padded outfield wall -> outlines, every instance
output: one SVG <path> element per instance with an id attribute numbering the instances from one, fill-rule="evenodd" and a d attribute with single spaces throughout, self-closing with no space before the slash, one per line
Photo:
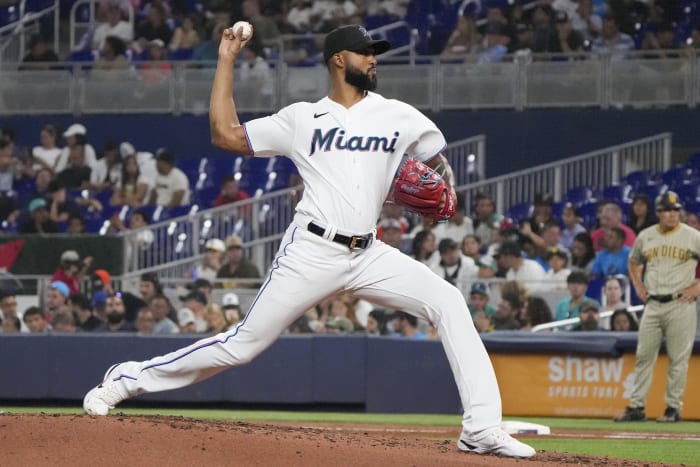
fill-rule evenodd
<path id="1" fill-rule="evenodd" d="M 440 341 L 410 341 L 386 337 L 324 336 L 284 336 L 250 364 L 229 370 L 201 383 L 177 390 L 140 396 L 139 400 L 161 403 L 332 404 L 362 405 L 368 413 L 435 413 L 456 414 L 461 412 L 457 390 Z M 636 334 L 603 332 L 533 334 L 518 332 L 497 332 L 482 336 L 495 367 L 502 395 L 504 414 L 512 416 L 612 417 L 628 405 L 633 375 Z M 33 400 L 57 400 L 80 401 L 85 392 L 100 380 L 106 368 L 117 361 L 140 360 L 170 352 L 193 342 L 198 336 L 153 337 L 86 333 L 74 335 L 0 335 L 0 401 Z M 700 419 L 700 340 L 698 336 L 691 361 L 682 414 L 685 419 Z M 647 407 L 648 416 L 660 416 L 665 407 L 663 398 L 667 360 L 662 354 L 657 365 Z"/>

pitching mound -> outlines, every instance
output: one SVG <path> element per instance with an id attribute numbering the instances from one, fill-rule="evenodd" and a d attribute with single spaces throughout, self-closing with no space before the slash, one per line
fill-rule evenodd
<path id="1" fill-rule="evenodd" d="M 624 466 L 629 467 L 656 465 L 651 463 L 561 453 L 541 452 L 532 460 L 511 459 L 462 453 L 457 450 L 454 440 L 459 434 L 459 428 L 352 425 L 307 424 L 305 425 L 252 423 L 236 421 L 203 421 L 176 417 L 112 415 L 100 418 L 71 415 L 24 415 L 2 414 L 0 418 L 0 441 L 3 465 L 36 466 L 40 465 L 102 467 L 131 465 L 146 466 L 312 466 L 469 466 L 552 465 Z"/>

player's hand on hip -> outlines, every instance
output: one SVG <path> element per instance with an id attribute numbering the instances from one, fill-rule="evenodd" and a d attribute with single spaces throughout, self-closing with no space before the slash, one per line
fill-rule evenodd
<path id="1" fill-rule="evenodd" d="M 682 291 L 678 299 L 680 302 L 687 303 L 694 302 L 697 298 L 699 291 L 699 284 L 700 283 L 696 282 Z"/>
<path id="2" fill-rule="evenodd" d="M 220 59 L 235 59 L 241 51 L 253 37 L 254 32 L 251 24 L 251 31 L 249 36 L 244 40 L 234 34 L 233 28 L 231 27 L 224 30 L 219 46 L 218 55 Z"/>
<path id="3" fill-rule="evenodd" d="M 644 303 L 647 303 L 649 299 L 649 294 L 645 286 L 641 285 L 643 286 L 637 287 L 635 287 L 638 298 Z"/>

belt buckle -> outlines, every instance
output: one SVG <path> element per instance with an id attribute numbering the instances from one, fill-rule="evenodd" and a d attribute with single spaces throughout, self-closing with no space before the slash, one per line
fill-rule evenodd
<path id="1" fill-rule="evenodd" d="M 361 236 L 352 236 L 351 239 L 349 247 L 352 250 L 361 249 L 362 247 L 363 246 L 358 246 L 358 243 L 365 239 Z"/>

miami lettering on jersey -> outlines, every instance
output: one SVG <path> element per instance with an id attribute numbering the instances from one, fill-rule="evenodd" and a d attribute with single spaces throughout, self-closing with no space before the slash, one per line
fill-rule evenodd
<path id="1" fill-rule="evenodd" d="M 690 259 L 697 259 L 691 250 L 668 245 L 660 245 L 662 246 L 657 246 L 644 251 L 643 254 L 648 261 L 658 257 L 667 258 L 672 258 L 677 259 L 682 262 L 688 261 Z"/>
<path id="2" fill-rule="evenodd" d="M 380 151 L 387 153 L 393 153 L 396 149 L 396 144 L 400 133 L 395 131 L 392 138 L 379 136 L 352 136 L 346 139 L 345 130 L 336 127 L 329 130 L 325 133 L 320 129 L 315 129 L 313 134 L 309 156 L 311 156 L 318 150 L 329 152 L 333 149 L 355 151 L 371 151 L 375 152 Z"/>

